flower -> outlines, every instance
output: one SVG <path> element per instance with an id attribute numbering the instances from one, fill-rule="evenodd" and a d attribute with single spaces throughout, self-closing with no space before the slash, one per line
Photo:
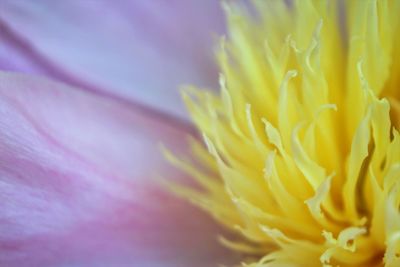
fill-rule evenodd
<path id="1" fill-rule="evenodd" d="M 254 5 L 246 6 L 239 3 L 224 3 L 229 33 L 228 38 L 222 38 L 217 56 L 221 71 L 219 95 L 189 87 L 183 90 L 183 96 L 194 122 L 203 135 L 207 149 L 194 140 L 191 145 L 196 159 L 202 167 L 165 152 L 170 161 L 193 177 L 202 190 L 170 182 L 171 190 L 210 213 L 215 219 L 239 235 L 233 238 L 221 238 L 222 244 L 247 255 L 244 266 L 400 266 L 400 142 L 399 127 L 400 85 L 399 81 L 400 43 L 400 1 L 324 1 L 298 0 L 289 5 L 282 1 L 254 1 Z"/>
<path id="2" fill-rule="evenodd" d="M 218 15 L 219 5 L 213 1 L 171 1 L 167 3 L 143 1 L 24 1 L 0 0 L 0 67 L 0 93 L 0 266 L 113 266 L 146 267 L 209 266 L 228 258 L 226 251 L 217 244 L 214 236 L 218 228 L 205 216 L 162 190 L 153 177 L 157 173 L 166 173 L 173 179 L 182 179 L 183 175 L 167 165 L 158 150 L 157 143 L 161 142 L 180 151 L 185 150 L 181 141 L 191 130 L 174 96 L 175 88 L 181 81 L 209 85 L 213 75 L 206 48 L 212 39 L 211 32 L 220 30 Z M 212 17 L 203 22 L 205 14 Z"/>

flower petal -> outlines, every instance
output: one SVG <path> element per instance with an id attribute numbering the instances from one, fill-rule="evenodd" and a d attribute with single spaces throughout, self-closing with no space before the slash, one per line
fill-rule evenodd
<path id="1" fill-rule="evenodd" d="M 134 113 L 127 105 L 84 91 L 47 80 L 26 75 L 0 72 L 0 249 L 0 266 L 194 266 L 209 266 L 214 261 L 223 262 L 224 251 L 215 242 L 216 227 L 201 214 L 185 204 L 166 194 L 154 184 L 153 173 L 160 172 L 172 178 L 179 178 L 181 174 L 173 171 L 164 164 L 157 147 L 157 142 L 161 141 L 174 148 L 178 149 L 185 134 L 178 126 L 169 125 Z"/>
<path id="2" fill-rule="evenodd" d="M 43 74 L 82 88 L 94 87 L 127 99 L 136 101 L 182 117 L 186 117 L 177 89 L 181 84 L 189 83 L 204 86 L 215 85 L 217 72 L 212 61 L 212 34 L 222 31 L 222 16 L 218 1 L 209 0 L 201 1 L 133 1 L 123 0 L 118 2 L 102 0 L 98 1 L 17 1 L 7 0 L 0 3 L 0 22 L 2 33 L 0 45 L 0 67 L 9 70 Z"/>

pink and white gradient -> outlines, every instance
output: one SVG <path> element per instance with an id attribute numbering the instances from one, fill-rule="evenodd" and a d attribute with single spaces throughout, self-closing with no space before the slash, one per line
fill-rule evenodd
<path id="1" fill-rule="evenodd" d="M 214 0 L 158 0 L 154 1 L 138 0 L 78 0 L 64 1 L 42 0 L 38 1 L 22 0 L 1 0 L 0 5 L 0 66 L 4 69 L 44 75 L 81 87 L 95 87 L 122 98 L 140 103 L 182 117 L 186 114 L 178 94 L 177 87 L 182 84 L 191 83 L 201 86 L 214 85 L 217 80 L 217 71 L 214 64 L 212 51 L 215 37 L 223 31 L 223 17 L 219 2 Z"/>
<path id="2" fill-rule="evenodd" d="M 0 266 L 54 267 L 59 266 L 206 267 L 229 261 L 231 255 L 215 241 L 220 229 L 207 216 L 183 201 L 163 191 L 154 178 L 158 172 L 171 179 L 185 179 L 184 175 L 168 165 L 160 154 L 157 146 L 160 141 L 179 153 L 186 153 L 184 138 L 193 131 L 180 103 L 177 87 L 182 83 L 192 83 L 202 86 L 212 86 L 216 79 L 216 69 L 212 61 L 213 33 L 220 33 L 223 29 L 222 16 L 218 2 L 212 0 L 136 1 L 101 1 L 1 0 L 0 6 L 0 74 Z"/>

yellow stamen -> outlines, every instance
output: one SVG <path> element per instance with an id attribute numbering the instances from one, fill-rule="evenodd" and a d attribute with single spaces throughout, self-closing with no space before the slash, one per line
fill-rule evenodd
<path id="1" fill-rule="evenodd" d="M 229 33 L 228 37 L 222 39 L 217 55 L 221 70 L 220 80 L 221 96 L 192 88 L 183 89 L 183 97 L 195 123 L 204 137 L 206 148 L 192 139 L 191 144 L 195 156 L 202 166 L 178 159 L 165 150 L 167 158 L 179 168 L 191 175 L 202 189 L 196 189 L 176 184 L 170 185 L 171 190 L 209 212 L 223 225 L 242 236 L 242 241 L 235 242 L 220 237 L 221 242 L 231 249 L 252 255 L 244 266 L 260 267 L 275 266 L 400 266 L 400 137 L 399 133 L 400 103 L 400 0 L 350 0 L 345 2 L 324 0 L 298 0 L 289 5 L 282 1 L 255 0 L 251 10 L 237 3 L 224 3 Z"/>

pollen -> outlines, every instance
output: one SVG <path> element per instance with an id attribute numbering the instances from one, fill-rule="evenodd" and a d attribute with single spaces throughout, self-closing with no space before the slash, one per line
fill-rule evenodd
<path id="1" fill-rule="evenodd" d="M 219 40 L 216 57 L 220 67 L 219 92 L 188 87 L 182 90 L 183 98 L 194 122 L 203 138 L 203 143 L 194 138 L 189 142 L 193 156 L 189 160 L 164 150 L 167 158 L 176 166 L 190 175 L 198 186 L 169 183 L 170 189 L 207 212 L 232 233 L 219 238 L 224 245 L 244 256 L 242 266 L 253 267 L 286 266 L 382 266 L 393 267 L 400 266 L 400 10 L 400 0 L 364 0 L 334 1 L 325 0 L 273 1 L 256 1 L 246 5 L 236 2 L 223 3 L 229 32 Z"/>

